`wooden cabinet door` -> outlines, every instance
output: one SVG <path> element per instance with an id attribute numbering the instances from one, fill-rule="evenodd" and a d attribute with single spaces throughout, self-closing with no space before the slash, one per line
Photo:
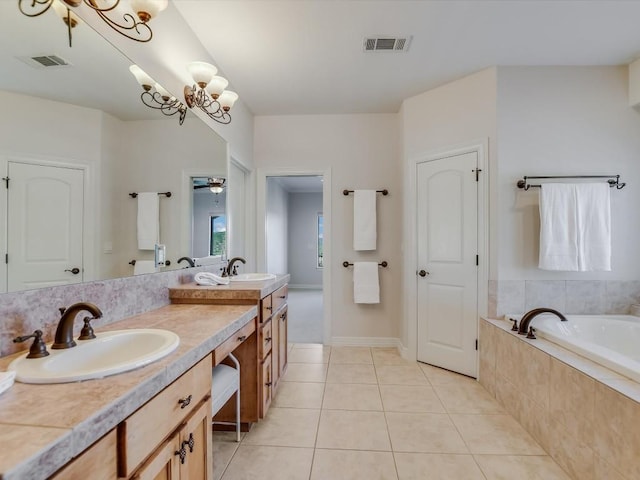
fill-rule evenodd
<path id="1" fill-rule="evenodd" d="M 286 305 L 285 305 L 280 314 L 278 318 L 279 328 L 279 360 L 278 364 L 279 372 L 279 377 L 283 377 L 285 369 L 287 365 L 288 341 L 287 331 L 288 329 L 288 309 Z"/>
<path id="2" fill-rule="evenodd" d="M 272 368 L 271 353 L 265 359 L 262 364 L 261 375 L 261 390 L 262 394 L 261 409 L 261 418 L 264 418 L 270 405 L 272 397 Z"/>
<path id="3" fill-rule="evenodd" d="M 181 480 L 188 480 L 192 479 L 203 480 L 213 480 L 212 447 L 212 433 L 211 429 L 212 415 L 212 411 L 211 399 L 209 398 L 197 409 L 189 419 L 186 424 L 180 431 L 180 444 L 186 451 L 185 462 L 180 464 L 180 474 Z"/>
<path id="4" fill-rule="evenodd" d="M 177 433 L 169 439 L 133 477 L 133 480 L 179 480 L 180 476 L 180 466 L 179 449 L 180 447 L 179 436 Z"/>

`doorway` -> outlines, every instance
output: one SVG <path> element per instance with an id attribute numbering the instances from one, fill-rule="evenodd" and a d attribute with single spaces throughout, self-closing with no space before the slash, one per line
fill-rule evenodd
<path id="1" fill-rule="evenodd" d="M 416 161 L 415 168 L 415 267 L 416 356 L 417 360 L 473 377 L 477 377 L 477 339 L 478 319 L 486 304 L 483 300 L 486 256 L 484 249 L 484 178 L 481 182 L 482 162 L 480 147 L 445 153 Z"/>
<path id="2" fill-rule="evenodd" d="M 323 343 L 324 335 L 324 300 L 323 283 L 325 259 L 323 192 L 323 175 L 279 175 L 266 177 L 265 228 L 265 264 L 267 273 L 290 273 L 288 304 L 288 335 L 290 343 Z"/>

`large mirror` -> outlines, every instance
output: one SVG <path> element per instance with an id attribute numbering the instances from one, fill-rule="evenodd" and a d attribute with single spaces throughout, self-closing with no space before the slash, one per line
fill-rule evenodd
<path id="1" fill-rule="evenodd" d="M 216 195 L 208 189 L 195 187 L 210 178 L 225 178 L 228 164 L 226 142 L 194 115 L 189 112 L 183 126 L 178 125 L 178 116 L 169 117 L 142 104 L 140 97 L 142 90 L 129 71 L 131 61 L 83 22 L 73 29 L 73 46 L 69 48 L 66 25 L 52 10 L 31 19 L 19 12 L 16 1 L 1 1 L 0 7 L 0 60 L 3 64 L 0 86 L 0 178 L 8 178 L 9 188 L 0 193 L 0 252 L 8 253 L 8 263 L 0 263 L 0 292 L 12 291 L 127 276 L 144 271 L 144 266 L 155 257 L 154 249 L 141 249 L 139 208 L 143 226 L 158 217 L 160 243 L 166 246 L 166 258 L 172 264 L 159 270 L 188 267 L 185 262 L 177 263 L 180 257 L 200 257 L 197 222 L 193 215 L 196 198 L 200 199 L 197 208 L 216 218 L 215 230 L 222 231 L 226 193 Z M 131 196 L 143 192 L 157 192 L 157 213 L 142 200 L 150 195 Z M 203 242 L 211 243 L 210 230 L 204 229 Z"/>

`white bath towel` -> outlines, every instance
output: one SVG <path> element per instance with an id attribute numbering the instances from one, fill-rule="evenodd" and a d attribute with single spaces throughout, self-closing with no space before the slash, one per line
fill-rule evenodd
<path id="1" fill-rule="evenodd" d="M 354 231 L 353 236 L 354 246 L 354 250 L 375 250 L 377 238 L 376 213 L 376 190 L 354 190 Z"/>
<path id="2" fill-rule="evenodd" d="M 146 274 L 149 273 L 155 273 L 159 271 L 155 265 L 155 261 L 151 260 L 136 260 L 134 267 L 134 275 Z"/>
<path id="3" fill-rule="evenodd" d="M 228 285 L 230 282 L 229 277 L 222 277 L 213 273 L 207 272 L 198 272 L 194 277 L 194 279 L 198 285 L 208 286 L 217 285 Z"/>
<path id="4" fill-rule="evenodd" d="M 378 269 L 379 268 L 377 262 L 355 262 L 353 269 L 354 295 L 354 302 L 362 304 L 375 304 L 380 303 L 380 295 Z"/>
<path id="5" fill-rule="evenodd" d="M 593 183 L 591 184 L 575 184 L 577 212 L 578 257 L 580 271 L 611 271 L 611 241 L 610 188 L 607 183 Z"/>
<path id="6" fill-rule="evenodd" d="M 159 243 L 159 197 L 157 192 L 143 192 L 138 194 L 137 230 L 138 246 L 138 250 L 155 250 L 155 243 Z"/>
<path id="7" fill-rule="evenodd" d="M 578 271 L 578 263 L 577 227 L 575 185 L 571 184 L 550 183 L 541 185 L 540 198 L 540 235 L 539 268 L 547 270 Z"/>

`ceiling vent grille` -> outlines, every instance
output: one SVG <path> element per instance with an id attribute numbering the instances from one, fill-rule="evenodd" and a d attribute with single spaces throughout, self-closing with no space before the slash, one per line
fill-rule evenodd
<path id="1" fill-rule="evenodd" d="M 364 39 L 364 52 L 373 51 L 382 51 L 405 52 L 407 51 L 411 40 L 411 36 L 400 37 L 386 36 L 379 36 L 375 37 L 368 37 Z"/>
<path id="2" fill-rule="evenodd" d="M 35 68 L 60 68 L 69 67 L 72 65 L 67 61 L 58 55 L 52 54 L 54 55 L 38 55 L 26 57 L 17 57 L 22 61 L 31 66 Z"/>

